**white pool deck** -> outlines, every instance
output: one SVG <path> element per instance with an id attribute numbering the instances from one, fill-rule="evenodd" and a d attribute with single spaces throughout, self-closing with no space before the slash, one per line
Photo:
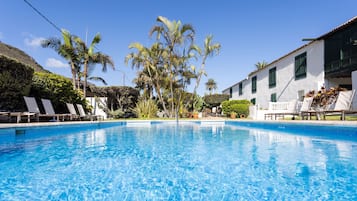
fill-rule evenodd
<path id="1" fill-rule="evenodd" d="M 97 124 L 108 123 L 123 122 L 127 122 L 127 125 L 133 126 L 146 125 L 150 125 L 151 122 L 159 122 L 176 123 L 176 120 L 113 120 L 109 121 L 77 121 L 55 122 L 45 122 L 23 123 L 0 123 L 0 129 L 11 128 L 35 127 L 48 126 L 74 125 L 87 124 Z M 328 121 L 306 120 L 277 120 L 279 121 L 273 120 L 251 120 L 247 119 L 243 120 L 234 120 L 228 119 L 218 118 L 216 119 L 209 119 L 187 120 L 179 120 L 180 123 L 191 122 L 201 122 L 202 125 L 216 124 L 224 124 L 224 122 L 229 122 L 233 121 L 238 122 L 251 122 L 270 123 L 274 124 L 279 123 L 302 124 L 307 125 L 305 124 L 312 125 L 324 125 L 329 126 L 327 125 L 342 126 L 356 126 L 357 130 L 357 121 Z"/>

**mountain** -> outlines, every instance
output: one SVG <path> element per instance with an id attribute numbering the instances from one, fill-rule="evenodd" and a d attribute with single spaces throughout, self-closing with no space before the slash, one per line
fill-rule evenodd
<path id="1" fill-rule="evenodd" d="M 46 70 L 40 65 L 30 56 L 23 51 L 15 47 L 5 44 L 0 41 L 0 54 L 18 61 L 32 67 L 35 71 L 40 72 L 48 72 L 50 71 Z"/>

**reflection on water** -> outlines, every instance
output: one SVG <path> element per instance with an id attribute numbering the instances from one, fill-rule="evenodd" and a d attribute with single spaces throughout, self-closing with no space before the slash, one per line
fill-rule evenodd
<path id="1" fill-rule="evenodd" d="M 1 145 L 0 161 L 0 200 L 31 200 L 35 199 L 48 200 L 90 200 L 95 198 L 102 200 L 151 200 L 155 199 L 170 200 L 355 200 L 357 196 L 356 190 L 357 186 L 357 145 L 356 141 L 336 140 L 284 132 L 218 124 L 192 124 L 183 125 L 169 124 L 120 126 L 93 130 L 64 130 L 58 135 L 53 134 L 45 137 L 34 137 L 20 136 L 13 139 L 13 144 Z"/>

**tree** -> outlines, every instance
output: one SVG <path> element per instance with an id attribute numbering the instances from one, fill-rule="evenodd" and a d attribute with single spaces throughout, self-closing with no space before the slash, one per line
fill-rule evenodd
<path id="1" fill-rule="evenodd" d="M 263 61 L 261 62 L 257 62 L 255 65 L 258 70 L 261 69 L 265 68 L 268 64 L 267 62 Z"/>
<path id="2" fill-rule="evenodd" d="M 42 41 L 41 42 L 42 47 L 47 48 L 51 48 L 55 50 L 59 55 L 66 59 L 69 63 L 71 68 L 73 89 L 76 89 L 76 77 L 80 67 L 79 64 L 79 59 L 77 51 L 75 46 L 74 45 L 74 40 L 75 36 L 70 34 L 70 32 L 64 29 L 62 29 L 62 36 L 63 42 L 62 44 L 61 39 L 57 38 L 52 38 L 46 39 Z"/>
<path id="3" fill-rule="evenodd" d="M 206 75 L 205 68 L 206 61 L 208 57 L 213 57 L 214 55 L 218 55 L 221 47 L 222 46 L 218 43 L 212 44 L 212 40 L 213 36 L 211 35 L 210 35 L 206 37 L 204 43 L 204 49 L 203 54 L 200 48 L 196 47 L 194 49 L 199 52 L 199 53 L 202 57 L 202 61 L 200 70 L 198 71 L 195 88 L 194 87 L 193 95 L 196 95 L 197 91 L 197 89 L 199 86 L 202 75 Z"/>
<path id="4" fill-rule="evenodd" d="M 155 43 L 149 48 L 144 47 L 141 43 L 133 43 L 129 45 L 129 49 L 136 49 L 136 52 L 133 52 L 127 55 L 125 59 L 125 62 L 127 65 L 130 60 L 132 68 L 138 68 L 142 67 L 141 71 L 138 72 L 138 76 L 135 81 L 137 85 L 144 89 L 144 94 L 148 95 L 147 99 L 153 99 L 153 93 L 152 89 L 154 89 L 164 110 L 164 112 L 168 117 L 168 112 L 165 101 L 162 94 L 162 90 L 163 90 L 166 82 L 165 77 L 167 77 L 165 73 L 163 64 L 165 63 L 164 61 L 167 57 L 167 51 L 163 47 L 161 43 Z"/>
<path id="5" fill-rule="evenodd" d="M 163 66 L 168 76 L 170 94 L 171 110 L 170 117 L 175 113 L 178 119 L 178 105 L 174 105 L 180 102 L 176 100 L 175 93 L 176 95 L 174 86 L 180 87 L 181 86 L 176 84 L 183 72 L 184 70 L 181 68 L 187 65 L 181 65 L 184 64 L 184 59 L 189 58 L 184 55 L 188 53 L 188 50 L 185 46 L 187 40 L 189 43 L 188 48 L 192 45 L 194 38 L 195 31 L 191 25 L 187 24 L 182 24 L 181 21 L 171 21 L 164 17 L 160 16 L 156 19 L 160 24 L 153 27 L 150 32 L 151 37 L 155 32 L 157 36 L 156 38 L 158 42 L 162 39 L 165 48 L 167 52 L 167 57 Z"/>
<path id="6" fill-rule="evenodd" d="M 99 33 L 97 33 L 90 44 L 89 48 L 84 41 L 77 37 L 75 37 L 75 42 L 77 47 L 78 55 L 83 66 L 83 69 L 82 74 L 84 79 L 83 86 L 83 94 L 85 98 L 86 96 L 87 81 L 88 79 L 89 73 L 96 65 L 97 64 L 101 64 L 102 66 L 102 71 L 105 72 L 107 71 L 107 65 L 109 65 L 114 69 L 115 69 L 113 60 L 112 60 L 110 56 L 107 55 L 100 52 L 95 52 L 95 46 L 100 43 L 101 39 L 101 37 Z"/>
<path id="7" fill-rule="evenodd" d="M 217 84 L 214 79 L 211 78 L 209 79 L 208 80 L 205 84 L 206 85 L 206 89 L 209 90 L 210 95 L 211 95 L 213 90 L 217 89 Z"/>

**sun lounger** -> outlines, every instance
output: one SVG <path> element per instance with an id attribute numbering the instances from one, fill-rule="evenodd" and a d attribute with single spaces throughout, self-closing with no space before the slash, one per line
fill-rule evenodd
<path id="1" fill-rule="evenodd" d="M 67 108 L 71 115 L 71 120 L 76 119 L 80 119 L 80 116 L 78 115 L 76 110 L 75 109 L 74 105 L 71 103 L 66 103 Z"/>
<path id="2" fill-rule="evenodd" d="M 62 121 L 68 115 L 62 114 L 55 114 L 52 105 L 50 101 L 46 99 L 42 99 L 42 102 L 45 109 L 46 114 L 41 114 L 40 110 L 34 97 L 28 97 L 24 96 L 24 99 L 29 113 L 34 113 L 36 118 L 36 121 L 39 121 L 39 118 L 42 117 L 51 117 L 55 118 L 55 121 L 60 121 L 60 117 L 62 117 Z"/>
<path id="3" fill-rule="evenodd" d="M 333 110 L 326 110 L 322 112 L 324 120 L 326 116 L 331 115 L 340 115 L 340 119 L 342 120 L 346 120 L 345 119 L 346 114 L 357 114 L 357 111 L 355 110 L 351 110 L 351 108 L 353 100 L 355 94 L 355 90 L 351 90 L 347 91 L 340 91 L 338 95 L 337 100 L 336 102 Z"/>
<path id="4" fill-rule="evenodd" d="M 80 104 L 76 104 L 77 108 L 79 112 L 79 115 L 81 119 L 90 119 L 91 121 L 96 120 L 101 120 L 103 117 L 100 115 L 96 115 L 86 114 L 82 105 Z"/>
<path id="5" fill-rule="evenodd" d="M 357 110 L 351 110 L 351 107 L 353 99 L 355 92 L 355 90 L 352 90 L 348 91 L 340 91 L 337 98 L 336 103 L 333 104 L 335 105 L 331 105 L 327 106 L 327 110 L 326 108 L 320 108 L 322 109 L 317 108 L 314 110 L 312 110 L 304 112 L 304 113 L 310 117 L 314 115 L 318 116 L 322 116 L 322 117 L 325 121 L 326 117 L 327 116 L 338 115 L 342 116 L 340 118 L 341 120 L 345 120 L 345 116 L 348 114 L 357 114 Z M 329 109 L 332 108 L 334 109 Z"/>
<path id="6" fill-rule="evenodd" d="M 6 116 L 7 119 L 9 123 L 10 122 L 11 122 L 12 117 L 15 117 L 16 119 L 16 123 L 20 123 L 20 122 L 22 118 L 22 117 L 26 117 L 27 118 L 27 122 L 30 122 L 30 118 L 35 115 L 35 113 L 25 112 L 11 112 L 1 111 L 0 114 L 2 116 Z"/>

